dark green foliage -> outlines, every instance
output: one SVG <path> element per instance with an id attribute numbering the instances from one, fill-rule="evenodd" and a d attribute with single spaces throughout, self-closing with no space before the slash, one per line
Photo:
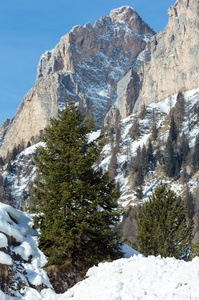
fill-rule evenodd
<path id="1" fill-rule="evenodd" d="M 7 165 L 6 171 L 7 170 L 10 174 L 12 171 L 12 166 L 10 160 Z"/>
<path id="2" fill-rule="evenodd" d="M 168 177 L 174 177 L 176 172 L 176 163 L 177 163 L 176 159 L 176 155 L 174 146 L 171 139 L 169 138 L 168 138 L 165 151 L 165 172 Z"/>
<path id="3" fill-rule="evenodd" d="M 38 208 L 39 216 L 35 222 L 40 223 L 39 246 L 48 258 L 48 264 L 55 264 L 62 265 L 68 262 L 77 263 L 84 266 L 90 266 L 105 259 L 112 259 L 120 257 L 122 254 L 120 250 L 121 244 L 116 233 L 113 228 L 119 220 L 120 212 L 117 202 L 120 193 L 114 183 L 110 181 L 108 174 L 101 175 L 100 171 L 94 170 L 92 166 L 100 154 L 103 144 L 100 140 L 88 143 L 88 134 L 94 129 L 93 120 L 89 119 L 86 120 L 86 115 L 82 115 L 80 110 L 69 99 L 64 111 L 58 113 L 58 118 L 50 120 L 50 127 L 45 129 L 45 136 L 42 140 L 46 143 L 45 147 L 42 146 L 37 149 L 37 154 L 35 161 L 39 177 L 35 182 L 34 195 L 34 201 Z"/>
<path id="4" fill-rule="evenodd" d="M 143 170 L 141 166 L 138 166 L 138 169 L 136 178 L 135 182 L 135 186 L 140 186 L 144 183 L 144 179 Z"/>
<path id="5" fill-rule="evenodd" d="M 155 155 L 156 163 L 158 160 L 159 164 L 163 165 L 161 164 L 164 164 L 164 158 L 163 151 L 160 150 L 160 148 L 158 148 Z"/>
<path id="6" fill-rule="evenodd" d="M 190 256 L 190 260 L 192 260 L 194 257 L 199 256 L 199 240 L 198 236 L 196 236 L 195 241 L 192 243 Z"/>
<path id="7" fill-rule="evenodd" d="M 137 169 L 139 168 L 137 167 L 142 165 L 142 154 L 141 147 L 139 146 L 136 151 L 137 153 L 136 152 L 135 165 Z"/>
<path id="8" fill-rule="evenodd" d="M 170 140 L 175 142 L 177 141 L 178 133 L 176 126 L 176 124 L 174 120 L 174 116 L 172 114 L 171 120 L 169 134 L 169 138 L 172 139 Z"/>
<path id="9" fill-rule="evenodd" d="M 141 166 L 143 170 L 143 174 L 146 175 L 148 171 L 148 163 L 147 150 L 145 145 L 143 145 L 141 152 L 141 159 L 140 168 Z"/>
<path id="10" fill-rule="evenodd" d="M 153 140 L 156 140 L 158 136 L 158 130 L 157 125 L 155 122 L 152 127 L 152 136 Z"/>
<path id="11" fill-rule="evenodd" d="M 196 108 L 197 122 L 199 122 L 199 106 L 196 107 Z"/>
<path id="12" fill-rule="evenodd" d="M 153 152 L 153 147 L 150 139 L 148 144 L 147 151 L 147 160 L 148 170 L 153 170 L 155 167 L 156 163 L 156 159 Z"/>
<path id="13" fill-rule="evenodd" d="M 175 122 L 178 128 L 180 128 L 181 125 L 184 119 L 185 113 L 185 101 L 184 96 L 182 92 L 179 92 L 177 96 L 177 100 L 174 110 L 174 114 Z"/>
<path id="14" fill-rule="evenodd" d="M 17 156 L 18 152 L 16 147 L 15 146 L 12 152 L 11 160 L 15 160 L 16 156 Z"/>
<path id="15" fill-rule="evenodd" d="M 191 236 L 193 229 L 193 223 L 192 219 L 187 225 L 186 218 L 186 209 L 182 200 L 177 200 L 176 194 L 168 188 L 162 185 L 156 187 L 149 199 L 142 207 L 138 215 L 138 226 L 137 239 L 138 251 L 147 256 L 150 255 L 160 255 L 163 257 L 173 257 L 188 260 L 191 246 Z"/>
<path id="16" fill-rule="evenodd" d="M 193 218 L 193 217 L 195 213 L 195 205 L 194 198 L 188 187 L 187 188 L 185 198 L 185 204 L 187 208 L 187 214 L 189 219 Z"/>
<path id="17" fill-rule="evenodd" d="M 199 133 L 196 137 L 195 144 L 194 152 L 192 158 L 193 171 L 195 172 L 199 170 Z"/>
<path id="18" fill-rule="evenodd" d="M 170 137 L 169 137 L 166 144 L 164 160 L 165 164 L 165 170 L 166 176 L 171 177 L 175 177 L 176 179 L 179 175 L 181 167 L 182 160 L 180 154 L 177 149 L 177 145 L 173 142 L 172 141 Z"/>
<path id="19" fill-rule="evenodd" d="M 0 158 L 0 165 L 3 166 L 4 164 L 3 158 L 1 156 Z"/>
<path id="20" fill-rule="evenodd" d="M 138 199 L 142 199 L 143 197 L 143 189 L 141 185 L 136 191 L 135 195 Z"/>
<path id="21" fill-rule="evenodd" d="M 183 132 L 181 144 L 180 146 L 181 154 L 181 160 L 182 162 L 186 162 L 186 159 L 188 154 L 190 150 L 188 141 L 184 133 Z"/>

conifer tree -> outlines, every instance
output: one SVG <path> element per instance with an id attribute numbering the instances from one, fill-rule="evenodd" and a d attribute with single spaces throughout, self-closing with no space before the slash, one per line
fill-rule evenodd
<path id="1" fill-rule="evenodd" d="M 187 154 L 188 156 L 189 150 L 190 150 L 188 141 L 184 133 L 185 132 L 183 132 L 181 144 L 181 150 L 180 148 L 181 152 L 181 158 L 182 162 L 185 162 L 186 160 Z"/>
<path id="2" fill-rule="evenodd" d="M 170 177 L 174 177 L 176 169 L 176 156 L 174 146 L 171 139 L 169 138 L 168 138 L 166 146 L 165 157 L 165 171 L 166 175 Z"/>
<path id="3" fill-rule="evenodd" d="M 18 153 L 17 150 L 16 146 L 15 146 L 12 152 L 12 155 L 11 159 L 14 160 L 15 160 L 16 157 Z"/>
<path id="4" fill-rule="evenodd" d="M 139 186 L 143 185 L 144 179 L 143 170 L 141 166 L 138 166 L 138 170 L 135 182 L 135 186 Z"/>
<path id="5" fill-rule="evenodd" d="M 198 235 L 196 235 L 195 240 L 192 244 L 191 248 L 190 259 L 191 261 L 194 257 L 199 256 L 199 239 Z"/>
<path id="6" fill-rule="evenodd" d="M 40 225 L 39 242 L 39 247 L 48 258 L 48 265 L 54 264 L 61 265 L 68 263 L 73 263 L 82 266 L 90 266 L 105 259 L 113 259 L 122 256 L 121 247 L 117 234 L 113 229 L 120 217 L 120 211 L 117 202 L 119 195 L 118 189 L 115 185 L 109 178 L 108 173 L 101 175 L 100 171 L 94 170 L 93 166 L 101 151 L 103 142 L 98 141 L 89 142 L 88 134 L 94 129 L 93 120 L 88 119 L 69 99 L 63 111 L 59 111 L 57 119 L 52 118 L 50 122 L 50 127 L 45 129 L 45 134 L 42 141 L 46 144 L 37 148 L 37 154 L 35 161 L 39 177 L 35 182 L 34 193 L 34 202 L 37 206 L 37 210 L 40 216 L 34 220 Z"/>
<path id="7" fill-rule="evenodd" d="M 138 224 L 137 239 L 138 251 L 145 255 L 160 255 L 163 257 L 173 257 L 188 260 L 191 246 L 191 236 L 193 229 L 193 222 L 191 219 L 188 225 L 186 219 L 186 210 L 183 200 L 179 200 L 174 192 L 162 185 L 156 187 L 153 193 L 149 197 L 148 201 L 144 203 L 138 215 Z"/>
<path id="8" fill-rule="evenodd" d="M 192 159 L 193 171 L 195 172 L 199 170 L 199 134 L 196 136 L 195 145 L 194 151 Z"/>
<path id="9" fill-rule="evenodd" d="M 147 151 L 147 159 L 148 169 L 152 169 L 150 170 L 154 169 L 156 162 L 155 157 L 153 153 L 153 147 L 150 139 L 148 144 Z"/>
<path id="10" fill-rule="evenodd" d="M 175 123 L 176 123 L 178 128 L 180 128 L 181 125 L 184 119 L 185 113 L 185 101 L 184 96 L 182 92 L 179 92 L 177 96 L 177 101 L 174 109 Z"/>
<path id="11" fill-rule="evenodd" d="M 190 219 L 193 218 L 193 217 L 195 213 L 195 205 L 193 196 L 189 189 L 188 185 L 187 187 L 185 197 L 185 202 L 187 209 L 187 214 Z"/>
<path id="12" fill-rule="evenodd" d="M 171 120 L 169 133 L 169 137 L 171 140 L 172 141 L 176 142 L 177 140 L 178 132 L 176 126 L 176 124 L 174 120 L 174 116 L 172 114 Z"/>
<path id="13" fill-rule="evenodd" d="M 3 158 L 0 156 L 0 166 L 3 166 L 4 164 Z"/>

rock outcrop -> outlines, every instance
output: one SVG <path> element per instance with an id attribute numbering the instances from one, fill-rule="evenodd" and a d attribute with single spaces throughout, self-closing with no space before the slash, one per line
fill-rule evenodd
<path id="1" fill-rule="evenodd" d="M 49 124 L 49 118 L 57 115 L 57 110 L 62 107 L 69 95 L 75 101 L 79 102 L 79 106 L 85 111 L 89 112 L 95 119 L 96 127 L 100 126 L 107 112 L 116 99 L 116 90 L 117 82 L 127 73 L 141 51 L 145 48 L 147 40 L 155 33 L 139 16 L 132 8 L 125 6 L 111 11 L 110 16 L 103 17 L 96 21 L 93 28 L 89 22 L 84 26 L 75 26 L 70 32 L 63 36 L 58 44 L 52 51 L 48 51 L 43 54 L 39 62 L 36 81 L 33 87 L 24 98 L 19 107 L 13 120 L 6 133 L 2 132 L 3 140 L 0 149 L 0 155 L 5 156 L 7 149 L 12 150 L 15 144 L 20 144 L 23 140 L 26 144 L 33 137 L 39 135 L 39 132 Z"/>
<path id="2" fill-rule="evenodd" d="M 118 109 L 123 118 L 131 114 L 133 110 L 138 112 L 143 104 L 148 104 L 152 102 L 157 102 L 180 91 L 195 89 L 199 86 L 199 43 L 198 39 L 199 35 L 199 0 L 177 0 L 175 4 L 168 9 L 169 22 L 164 31 L 159 33 L 152 37 L 151 41 L 147 45 L 146 49 L 139 55 L 137 61 L 133 67 L 128 73 L 118 84 L 118 97 L 115 103 L 114 109 Z"/>

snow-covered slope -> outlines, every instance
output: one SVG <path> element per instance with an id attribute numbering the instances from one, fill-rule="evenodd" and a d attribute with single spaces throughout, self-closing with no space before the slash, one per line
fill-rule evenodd
<path id="1" fill-rule="evenodd" d="M 152 256 L 147 258 L 139 256 L 134 256 L 128 259 L 122 259 L 109 263 L 104 263 L 90 269 L 87 274 L 88 278 L 76 285 L 57 299 L 62 300 L 68 299 L 75 300 L 138 300 L 142 299 L 147 300 L 167 300 L 171 299 L 180 300 L 197 299 L 199 292 L 199 288 L 198 284 L 199 278 L 199 257 L 195 258 L 192 262 L 186 262 L 170 258 L 163 259 L 159 257 L 154 257 Z"/>
<path id="2" fill-rule="evenodd" d="M 88 278 L 80 282 L 70 289 L 65 293 L 61 295 L 56 294 L 50 289 L 43 289 L 40 293 L 32 289 L 26 289 L 25 294 L 19 299 L 28 300 L 64 300 L 68 299 L 75 300 L 152 300 L 168 300 L 170 299 L 179 300 L 198 299 L 199 291 L 199 258 L 197 257 L 190 262 L 181 261 L 173 258 L 163 258 L 150 256 L 146 258 L 138 255 L 127 259 L 122 259 L 111 262 L 102 263 L 89 269 L 87 273 Z"/>
<path id="3" fill-rule="evenodd" d="M 146 113 L 144 118 L 140 118 L 140 113 L 131 114 L 128 118 L 121 120 L 121 141 L 119 147 L 119 151 L 117 154 L 117 175 L 115 179 L 119 183 L 122 193 L 120 201 L 124 208 L 130 204 L 133 205 L 138 203 L 138 200 L 136 196 L 136 192 L 132 185 L 132 180 L 131 176 L 125 175 L 125 170 L 130 162 L 130 157 L 134 157 L 139 146 L 142 147 L 147 145 L 150 138 L 152 141 L 152 135 L 153 117 L 155 113 L 159 133 L 156 141 L 152 142 L 155 147 L 162 147 L 164 150 L 169 131 L 169 119 L 168 117 L 170 112 L 176 105 L 177 94 L 169 97 L 159 102 L 150 103 L 146 108 Z M 195 143 L 195 139 L 199 131 L 199 125 L 197 121 L 196 109 L 199 105 L 199 89 L 188 91 L 183 93 L 185 100 L 185 117 L 179 132 L 180 137 L 183 133 L 188 137 L 189 146 L 192 152 Z M 143 199 L 145 200 L 154 187 L 161 181 L 169 184 L 174 191 L 180 195 L 186 190 L 186 185 L 183 186 L 179 180 L 176 181 L 173 179 L 166 177 L 162 167 L 162 172 L 158 174 L 157 170 L 148 173 L 143 186 L 143 192 L 144 196 Z M 111 142 L 109 138 L 107 145 L 105 146 L 102 154 L 103 158 L 99 166 L 104 170 L 108 170 L 111 158 Z M 132 138 L 131 130 L 135 121 L 139 123 L 140 135 L 138 138 Z M 196 177 L 190 177 L 187 184 L 193 192 L 197 187 Z"/>
<path id="4" fill-rule="evenodd" d="M 0 269 L 1 275 L 0 279 L 1 287 L 11 295 L 21 298 L 26 292 L 29 289 L 37 288 L 39 290 L 45 287 L 51 287 L 47 274 L 42 268 L 46 263 L 46 259 L 43 253 L 38 249 L 36 240 L 37 232 L 32 229 L 32 223 L 30 218 L 22 212 L 6 204 L 0 203 Z"/>

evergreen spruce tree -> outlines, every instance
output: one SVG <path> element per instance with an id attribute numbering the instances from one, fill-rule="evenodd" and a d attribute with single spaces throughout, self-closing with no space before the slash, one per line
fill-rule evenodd
<path id="1" fill-rule="evenodd" d="M 184 119 L 185 113 L 185 101 L 184 96 L 182 92 L 179 92 L 177 96 L 177 101 L 174 109 L 175 123 L 176 123 L 178 128 L 180 128 L 181 125 Z"/>
<path id="2" fill-rule="evenodd" d="M 144 178 L 142 166 L 138 166 L 138 169 L 136 178 L 135 182 L 135 186 L 142 186 L 144 181 Z"/>
<path id="3" fill-rule="evenodd" d="M 184 162 L 186 161 L 186 158 L 189 152 L 189 150 L 190 150 L 188 141 L 184 133 L 185 132 L 183 132 L 180 150 L 181 152 L 181 156 L 180 154 L 181 158 L 181 161 Z"/>
<path id="4" fill-rule="evenodd" d="M 88 142 L 88 134 L 94 129 L 93 120 L 87 119 L 75 105 L 68 99 L 65 109 L 58 113 L 58 119 L 52 118 L 50 122 L 50 127 L 45 129 L 45 136 L 41 139 L 46 144 L 37 148 L 37 154 L 35 161 L 39 177 L 35 182 L 33 202 L 37 205 L 37 211 L 39 215 L 35 220 L 35 224 L 39 224 L 40 230 L 38 239 L 40 248 L 48 258 L 48 265 L 52 264 L 63 265 L 67 263 L 72 263 L 87 267 L 106 259 L 113 259 L 122 256 L 121 245 L 116 232 L 113 229 L 120 217 L 120 212 L 117 200 L 120 195 L 118 189 L 112 181 L 110 181 L 108 174 L 101 175 L 100 171 L 94 170 L 93 165 L 101 152 L 102 146 L 102 142 L 98 141 Z"/>
<path id="5" fill-rule="evenodd" d="M 10 160 L 7 165 L 6 171 L 7 170 L 10 174 L 12 171 L 12 166 Z"/>
<path id="6" fill-rule="evenodd" d="M 178 132 L 176 126 L 176 124 L 174 120 L 174 116 L 172 114 L 171 120 L 169 133 L 169 137 L 171 140 L 172 141 L 176 142 L 177 140 Z"/>
<path id="7" fill-rule="evenodd" d="M 163 257 L 173 257 L 188 260 L 191 246 L 191 236 L 193 229 L 193 220 L 190 220 L 189 225 L 186 221 L 186 209 L 183 200 L 179 200 L 174 192 L 162 185 L 156 187 L 149 199 L 142 207 L 138 215 L 138 229 L 136 238 L 137 238 L 138 251 L 146 256 L 151 255 L 160 255 Z"/>
<path id="8" fill-rule="evenodd" d="M 3 158 L 0 156 L 0 166 L 3 166 L 4 164 Z"/>
<path id="9" fill-rule="evenodd" d="M 147 151 L 147 160 L 148 168 L 149 170 L 153 170 L 155 166 L 156 162 L 155 157 L 153 153 L 153 147 L 150 139 L 148 144 Z"/>
<path id="10" fill-rule="evenodd" d="M 196 137 L 195 144 L 194 152 L 192 158 L 193 171 L 195 172 L 199 170 L 199 133 Z"/>
<path id="11" fill-rule="evenodd" d="M 185 202 L 187 209 L 187 214 L 189 218 L 189 219 L 193 218 L 193 217 L 195 213 L 195 205 L 194 198 L 188 187 L 187 185 L 187 187 L 185 197 Z"/>
<path id="12" fill-rule="evenodd" d="M 15 146 L 12 152 L 11 160 L 15 160 L 15 159 L 17 155 L 18 154 L 17 149 Z"/>
<path id="13" fill-rule="evenodd" d="M 165 171 L 166 175 L 170 177 L 174 177 L 176 173 L 176 155 L 174 146 L 172 140 L 169 138 L 168 138 L 165 151 Z"/>
<path id="14" fill-rule="evenodd" d="M 190 259 L 191 261 L 194 257 L 199 256 L 199 239 L 198 235 L 196 235 L 195 240 L 192 244 L 191 248 Z"/>

